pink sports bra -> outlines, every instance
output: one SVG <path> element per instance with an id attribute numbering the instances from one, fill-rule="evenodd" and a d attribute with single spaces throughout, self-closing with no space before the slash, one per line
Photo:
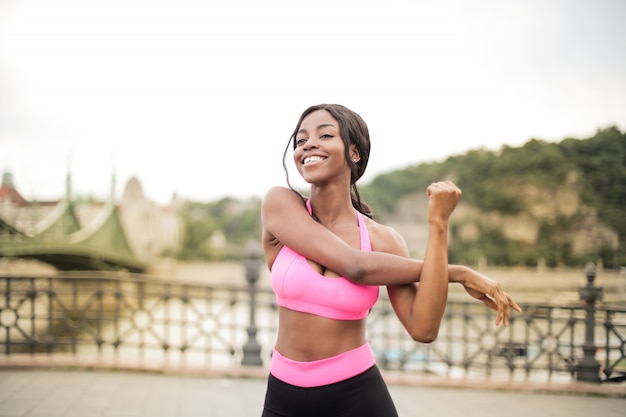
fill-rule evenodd
<path id="1" fill-rule="evenodd" d="M 272 266 L 271 273 L 271 283 L 276 296 L 277 305 L 297 311 L 307 313 L 338 320 L 358 320 L 366 317 L 369 311 L 378 299 L 379 287 L 355 284 L 344 277 L 334 278 L 326 277 L 313 269 L 305 257 L 283 245 Z M 362 214 L 357 212 L 360 233 L 361 251 L 372 251 L 367 228 Z M 309 214 L 313 213 L 308 199 L 307 206 Z"/>

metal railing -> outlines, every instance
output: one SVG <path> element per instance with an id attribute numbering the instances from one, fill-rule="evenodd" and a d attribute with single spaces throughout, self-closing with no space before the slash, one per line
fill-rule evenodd
<path id="1" fill-rule="evenodd" d="M 168 367 L 202 369 L 220 369 L 244 366 L 266 366 L 269 362 L 277 330 L 277 309 L 271 289 L 255 287 L 258 276 L 258 259 L 250 258 L 246 265 L 248 286 L 214 286 L 165 282 L 131 274 L 69 274 L 46 277 L 0 277 L 0 353 L 6 359 L 28 356 L 43 360 L 61 358 L 83 364 L 96 363 L 111 367 L 126 366 L 151 368 Z M 559 379 L 603 382 L 622 376 L 626 366 L 626 308 L 595 305 L 599 298 L 590 276 L 596 271 L 587 270 L 588 286 L 581 290 L 581 303 L 577 305 L 530 304 L 522 306 L 525 313 L 513 316 L 508 328 L 494 326 L 495 313 L 479 303 L 449 301 L 438 339 L 433 344 L 421 344 L 411 340 L 395 315 L 388 299 L 383 294 L 368 318 L 368 339 L 382 369 L 465 377 L 470 376 L 541 380 Z M 585 290 L 596 298 L 585 300 Z"/>

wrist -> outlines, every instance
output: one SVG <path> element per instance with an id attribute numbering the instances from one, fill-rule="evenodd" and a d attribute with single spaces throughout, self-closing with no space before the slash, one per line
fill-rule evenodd
<path id="1" fill-rule="evenodd" d="M 428 220 L 428 224 L 430 228 L 434 228 L 447 231 L 449 223 L 449 220 L 444 218 L 430 218 L 429 216 Z"/>
<path id="2" fill-rule="evenodd" d="M 449 277 L 449 282 L 455 283 L 459 283 L 463 285 L 465 284 L 467 277 L 466 271 L 466 267 L 462 265 L 448 265 Z"/>

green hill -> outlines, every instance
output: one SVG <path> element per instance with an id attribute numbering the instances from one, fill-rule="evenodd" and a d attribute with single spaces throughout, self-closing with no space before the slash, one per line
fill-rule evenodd
<path id="1" fill-rule="evenodd" d="M 626 205 L 626 134 L 613 127 L 598 132 L 589 139 L 566 139 L 556 144 L 533 139 L 517 149 L 506 146 L 497 152 L 480 149 L 450 157 L 443 162 L 415 165 L 379 176 L 362 188 L 362 195 L 371 204 L 380 220 L 396 227 L 404 236 L 417 257 L 422 255 L 425 237 L 416 230 L 425 228 L 424 214 L 427 202 L 423 192 L 429 183 L 450 178 L 463 190 L 462 200 L 451 221 L 450 257 L 452 262 L 475 264 L 482 261 L 498 265 L 534 265 L 543 261 L 549 266 L 563 265 L 579 266 L 589 261 L 602 261 L 605 268 L 616 267 L 626 262 L 624 239 L 626 235 L 625 209 Z"/>

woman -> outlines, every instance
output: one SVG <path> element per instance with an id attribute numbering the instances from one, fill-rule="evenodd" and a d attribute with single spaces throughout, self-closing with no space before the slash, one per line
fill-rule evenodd
<path id="1" fill-rule="evenodd" d="M 397 414 L 366 339 L 366 316 L 378 297 L 380 286 L 386 286 L 391 303 L 399 319 L 414 340 L 426 343 L 432 342 L 437 336 L 447 300 L 448 282 L 460 282 L 472 296 L 497 311 L 496 324 L 508 324 L 509 308 L 521 311 L 497 283 L 466 267 L 448 265 L 447 242 L 448 221 L 462 193 L 451 181 L 435 182 L 428 187 L 428 243 L 423 261 L 411 259 L 406 243 L 397 232 L 372 220 L 370 210 L 360 198 L 355 183 L 363 174 L 368 162 L 370 147 L 368 128 L 359 115 L 341 105 L 323 104 L 308 108 L 301 116 L 289 143 L 293 142 L 293 158 L 299 173 L 310 185 L 310 196 L 307 200 L 291 188 L 275 187 L 268 191 L 262 203 L 263 245 L 279 307 L 279 327 L 271 364 L 263 416 L 393 416 Z"/>

